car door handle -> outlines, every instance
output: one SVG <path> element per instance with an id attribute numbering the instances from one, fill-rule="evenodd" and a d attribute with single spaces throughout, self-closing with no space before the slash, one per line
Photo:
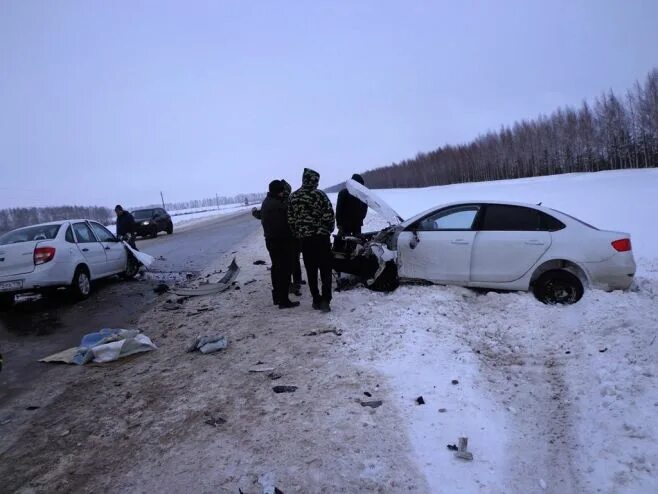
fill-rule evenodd
<path id="1" fill-rule="evenodd" d="M 524 244 L 528 245 L 545 245 L 545 242 L 543 242 L 536 240 L 532 240 L 524 242 L 526 243 Z"/>
<path id="2" fill-rule="evenodd" d="M 462 239 L 459 239 L 451 241 L 452 244 L 459 245 L 468 245 L 471 243 L 467 241 Z"/>

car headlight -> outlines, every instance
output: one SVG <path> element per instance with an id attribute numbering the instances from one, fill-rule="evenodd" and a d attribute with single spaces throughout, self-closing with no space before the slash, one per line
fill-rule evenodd
<path id="1" fill-rule="evenodd" d="M 145 221 L 142 223 L 144 226 L 148 226 L 150 223 L 150 221 Z"/>

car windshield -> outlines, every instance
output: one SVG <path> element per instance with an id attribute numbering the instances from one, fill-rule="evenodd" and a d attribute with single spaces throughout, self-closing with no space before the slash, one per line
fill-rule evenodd
<path id="1" fill-rule="evenodd" d="M 0 237 L 0 245 L 12 244 L 32 241 L 45 240 L 51 240 L 56 237 L 61 225 L 42 225 L 38 226 L 35 226 L 23 228 L 6 233 Z"/>
<path id="2" fill-rule="evenodd" d="M 135 211 L 132 213 L 135 220 L 141 220 L 150 219 L 152 218 L 154 214 L 154 210 L 152 209 L 146 209 L 144 210 L 139 210 Z"/>
<path id="3" fill-rule="evenodd" d="M 599 230 L 599 229 L 581 220 L 561 211 L 555 209 L 551 209 L 553 210 L 578 222 L 585 226 L 595 230 Z"/>

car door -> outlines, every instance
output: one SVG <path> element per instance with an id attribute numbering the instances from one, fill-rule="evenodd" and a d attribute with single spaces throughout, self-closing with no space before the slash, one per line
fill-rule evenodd
<path id="1" fill-rule="evenodd" d="M 96 222 L 89 222 L 90 225 L 96 236 L 104 248 L 107 260 L 108 268 L 108 272 L 118 273 L 125 271 L 127 264 L 127 254 L 126 249 L 122 243 L 106 228 L 102 225 Z"/>
<path id="2" fill-rule="evenodd" d="M 75 235 L 77 244 L 89 267 L 91 278 L 94 279 L 106 275 L 109 271 L 104 247 L 97 239 L 87 222 L 77 222 L 72 224 Z"/>
<path id="3" fill-rule="evenodd" d="M 464 284 L 469 281 L 470 273 L 471 252 L 476 232 L 472 229 L 480 209 L 478 204 L 468 204 L 448 207 L 434 212 L 413 224 L 398 236 L 398 270 L 400 278 L 421 279 L 439 283 L 451 283 Z"/>
<path id="4" fill-rule="evenodd" d="M 547 231 L 542 231 L 541 212 L 532 208 L 513 205 L 489 204 L 484 207 L 483 213 L 479 222 L 473 248 L 471 268 L 471 281 L 498 283 L 511 282 L 520 279 L 534 266 L 551 245 L 551 234 Z"/>

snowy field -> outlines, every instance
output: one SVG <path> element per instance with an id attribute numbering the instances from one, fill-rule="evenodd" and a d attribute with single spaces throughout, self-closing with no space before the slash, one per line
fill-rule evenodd
<path id="1" fill-rule="evenodd" d="M 569 307 L 544 306 L 527 293 L 482 293 L 458 287 L 404 286 L 389 294 L 375 293 L 362 288 L 337 294 L 333 302 L 332 322 L 344 331 L 345 351 L 365 368 L 376 369 L 388 377 L 414 449 L 416 463 L 424 473 L 432 492 L 658 493 L 658 261 L 658 169 L 581 174 L 415 189 L 377 191 L 403 218 L 442 203 L 465 200 L 494 199 L 544 204 L 575 216 L 600 228 L 630 232 L 639 269 L 635 285 L 627 292 L 587 291 L 579 303 Z M 445 445 L 456 443 L 459 436 L 468 436 L 474 462 L 456 460 Z M 384 226 L 373 211 L 369 211 L 365 231 Z M 426 405 L 416 405 L 416 397 L 423 396 Z"/>
<path id="2" fill-rule="evenodd" d="M 169 211 L 174 225 L 186 225 L 191 224 L 216 216 L 224 215 L 251 209 L 254 205 L 245 206 L 244 204 L 231 204 L 229 205 L 220 205 L 219 208 L 215 208 L 211 209 L 207 207 L 201 208 L 196 208 L 174 211 Z"/>

